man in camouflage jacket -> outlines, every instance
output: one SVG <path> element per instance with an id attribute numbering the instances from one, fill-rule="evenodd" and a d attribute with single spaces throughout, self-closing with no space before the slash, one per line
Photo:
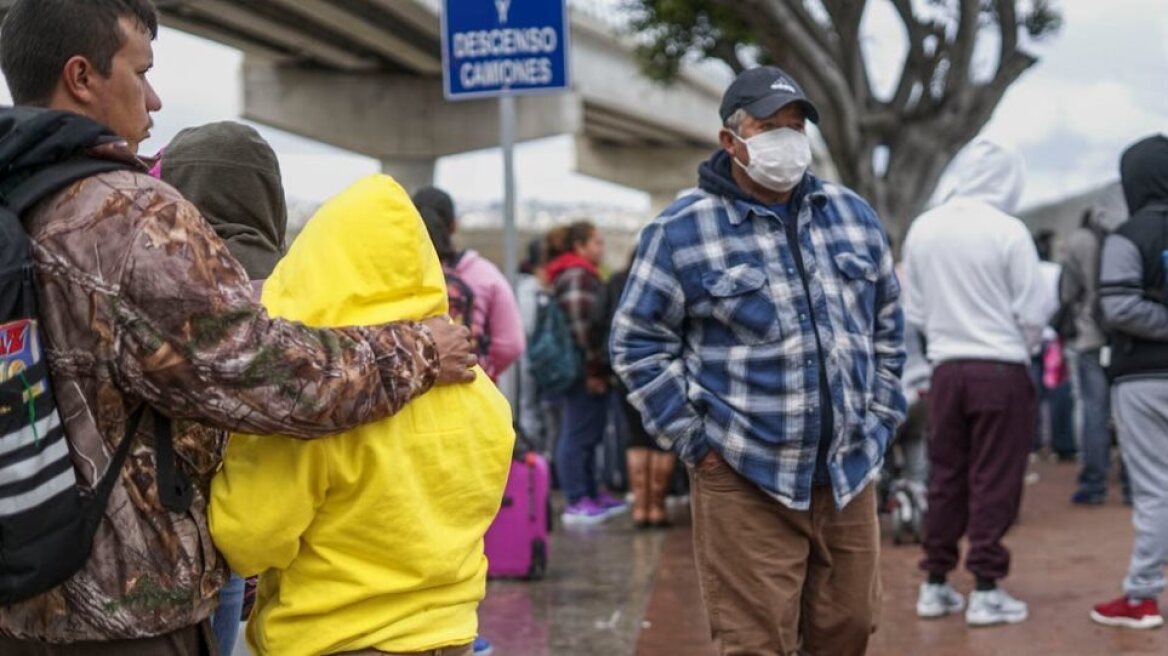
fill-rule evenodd
<path id="1" fill-rule="evenodd" d="M 84 653 L 211 653 L 202 625 L 212 612 L 227 572 L 212 543 L 206 521 L 206 486 L 218 465 L 224 430 L 313 438 L 389 416 L 436 383 L 461 382 L 473 377 L 467 332 L 440 320 L 328 331 L 270 318 L 253 300 L 247 275 L 194 207 L 168 185 L 150 177 L 134 153 L 161 103 L 145 79 L 157 22 L 148 0 L 17 0 L 6 17 L 0 59 L 16 103 L 70 111 L 81 116 L 56 115 L 60 130 L 44 130 L 46 112 L 21 107 L 0 110 L 0 153 L 21 153 L 36 149 L 82 150 L 129 164 L 133 169 L 100 174 L 81 181 L 39 204 L 24 218 L 34 249 L 46 353 L 79 484 L 89 486 L 102 477 L 135 409 L 146 403 L 173 420 L 178 464 L 196 485 L 187 513 L 168 512 L 159 501 L 152 421 L 144 421 L 108 505 L 87 564 L 66 583 L 42 595 L 0 609 L 0 654 L 59 653 L 41 643 L 99 643 Z M 68 143 L 69 127 L 88 116 L 116 132 L 87 143 Z M 103 63 L 101 50 L 85 51 L 95 40 L 68 36 L 78 30 L 113 33 L 113 54 Z M 56 53 L 58 75 L 46 81 L 42 65 Z M 9 175 L 19 162 L 0 162 Z"/>

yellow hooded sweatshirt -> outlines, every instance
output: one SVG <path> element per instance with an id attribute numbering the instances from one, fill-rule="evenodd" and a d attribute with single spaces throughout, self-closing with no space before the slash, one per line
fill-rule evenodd
<path id="1" fill-rule="evenodd" d="M 210 517 L 213 540 L 236 573 L 260 576 L 255 609 L 246 632 L 255 653 L 285 656 L 326 654 L 372 648 L 392 652 L 414 652 L 470 643 L 477 633 L 477 605 L 485 593 L 487 564 L 483 550 L 483 536 L 500 506 L 514 441 L 509 405 L 481 370 L 473 384 L 434 388 L 392 417 L 349 432 L 309 441 L 269 436 L 232 435 L 221 470 L 213 481 Z M 444 275 L 423 223 L 405 191 L 389 177 L 376 175 L 361 180 L 320 208 L 265 284 L 261 300 L 271 315 L 318 326 L 372 325 L 399 320 L 419 320 L 447 313 Z"/>

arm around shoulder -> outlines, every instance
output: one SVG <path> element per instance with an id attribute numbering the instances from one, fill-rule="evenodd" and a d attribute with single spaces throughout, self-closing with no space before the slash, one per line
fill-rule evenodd
<path id="1" fill-rule="evenodd" d="M 192 418 L 222 429 L 312 437 L 340 431 L 392 414 L 434 384 L 438 369 L 438 354 L 431 331 L 417 324 L 394 324 L 376 328 L 316 329 L 292 322 L 272 319 L 252 299 L 250 284 L 242 270 L 191 204 L 181 200 L 149 204 L 154 215 L 142 223 L 112 304 L 116 372 L 123 386 L 173 417 Z"/>

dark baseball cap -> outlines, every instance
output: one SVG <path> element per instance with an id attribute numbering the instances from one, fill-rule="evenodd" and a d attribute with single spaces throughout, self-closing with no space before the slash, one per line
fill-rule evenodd
<path id="1" fill-rule="evenodd" d="M 759 119 L 767 118 L 791 103 L 800 103 L 804 110 L 806 117 L 813 122 L 818 123 L 820 114 L 814 104 L 807 98 L 799 84 L 782 70 L 773 66 L 761 66 L 744 71 L 736 78 L 727 89 L 723 97 L 720 109 L 720 116 L 724 122 L 739 109 L 743 109 L 754 118 Z"/>

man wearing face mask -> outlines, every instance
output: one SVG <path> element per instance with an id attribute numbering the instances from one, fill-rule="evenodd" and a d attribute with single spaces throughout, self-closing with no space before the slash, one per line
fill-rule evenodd
<path id="1" fill-rule="evenodd" d="M 890 436 L 903 417 L 905 405 L 899 382 L 904 356 L 898 282 L 886 233 L 871 206 L 851 191 L 807 172 L 812 157 L 804 126 L 820 117 L 795 80 L 776 67 L 761 67 L 744 72 L 728 87 L 721 105 L 721 149 L 699 168 L 699 188 L 671 205 L 641 233 L 635 262 L 613 326 L 612 361 L 651 434 L 676 451 L 690 469 L 696 558 L 712 634 L 722 654 L 864 654 L 879 612 L 878 531 L 874 486 Z"/>

